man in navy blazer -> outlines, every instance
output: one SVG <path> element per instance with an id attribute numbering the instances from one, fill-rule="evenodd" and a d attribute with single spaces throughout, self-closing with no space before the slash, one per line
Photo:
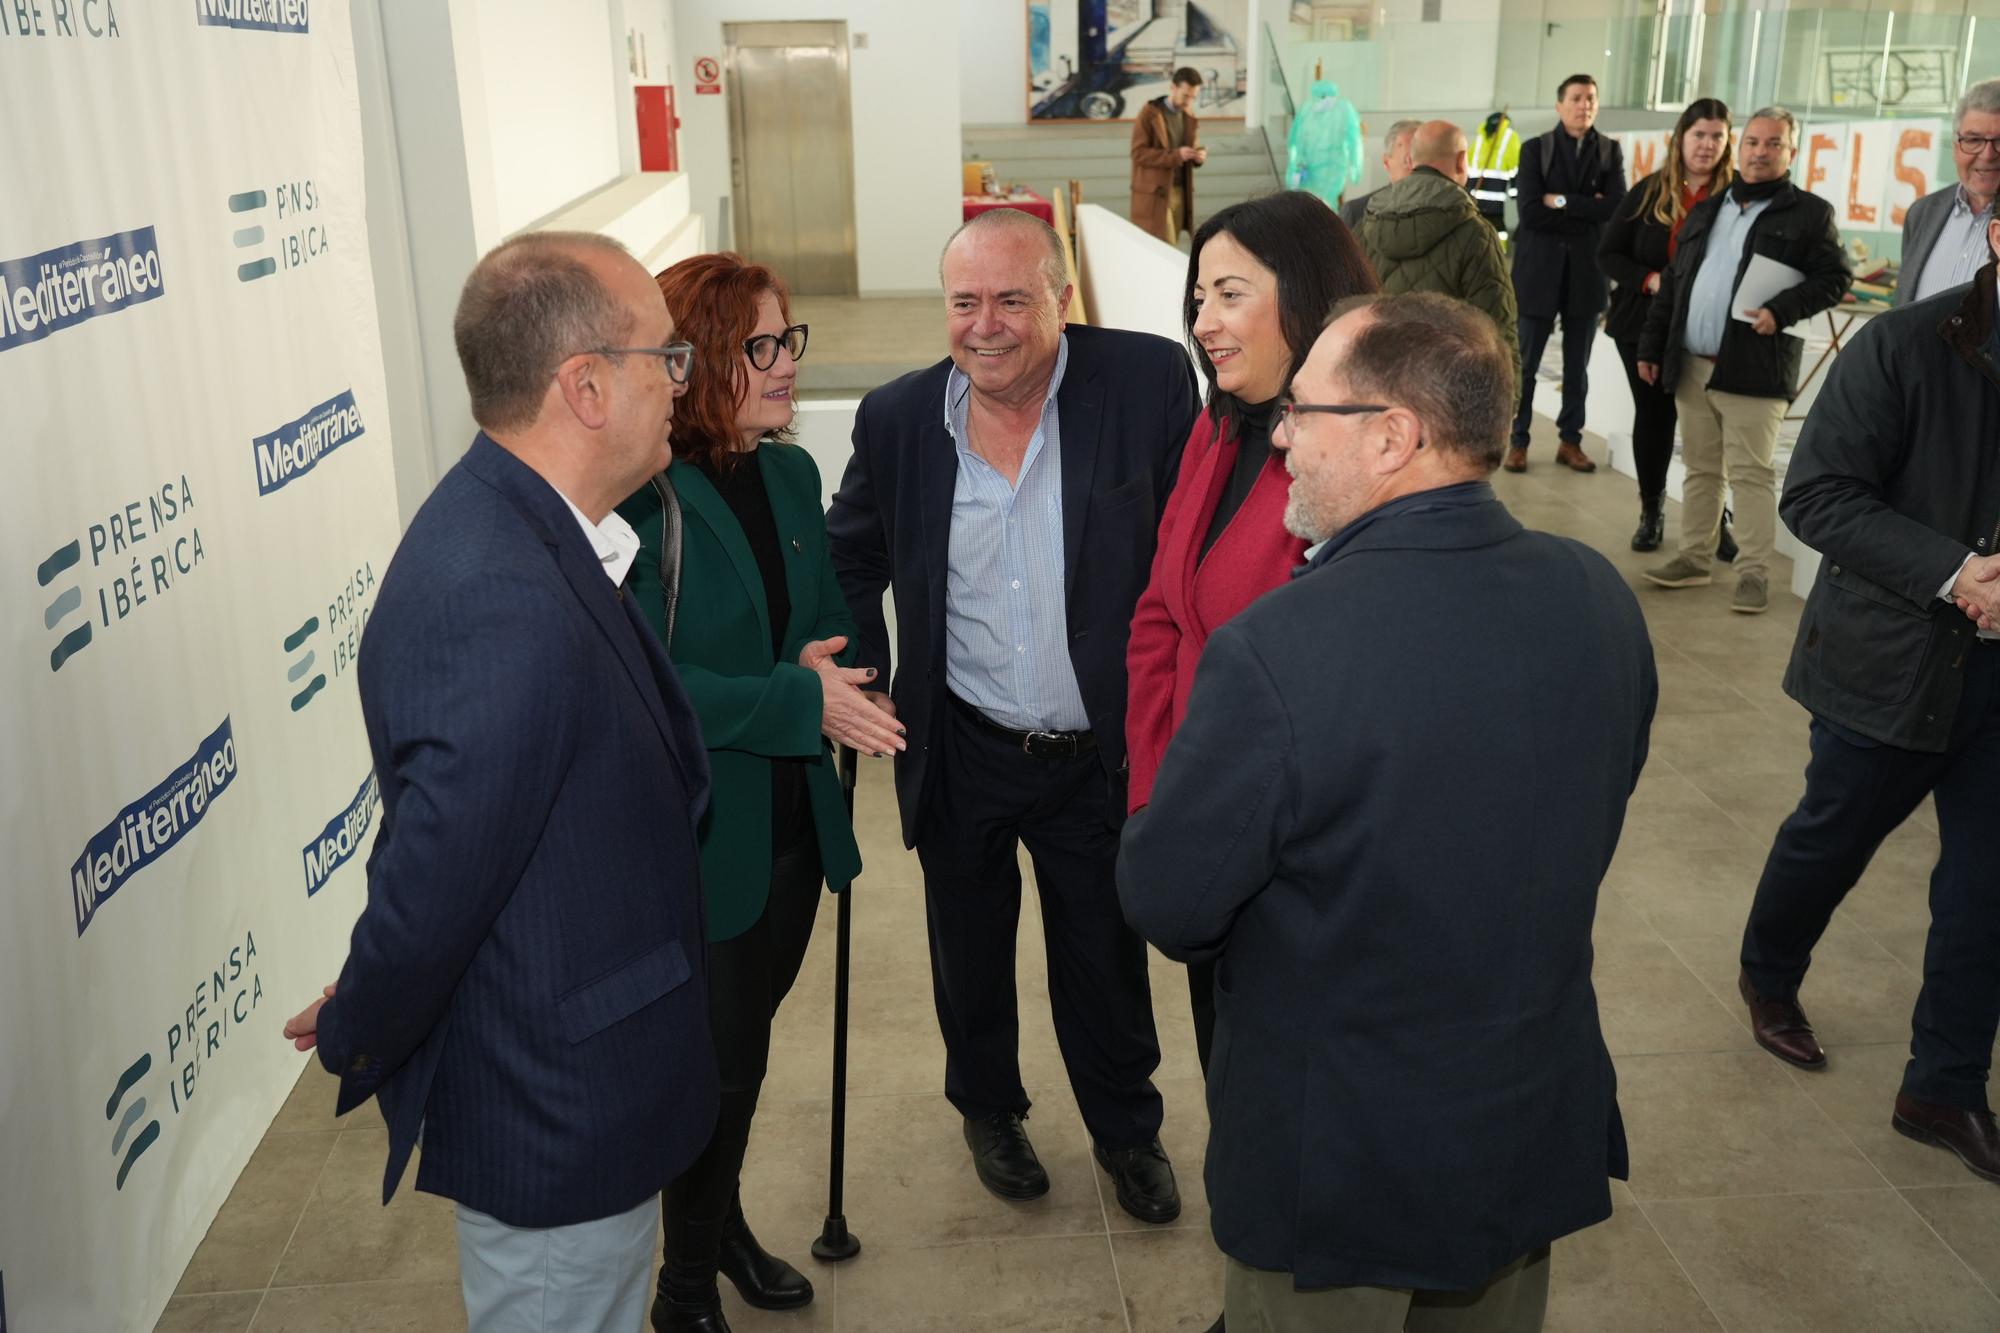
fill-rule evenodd
<path id="1" fill-rule="evenodd" d="M 1150 1079 L 1159 1059 L 1143 943 L 1120 916 L 1113 877 L 1123 805 L 1125 658 L 1130 619 L 1148 573 L 1161 514 L 1199 401 L 1186 350 L 1157 336 L 1063 324 L 1070 293 L 1061 243 L 1047 224 L 1015 210 L 993 210 L 954 234 L 942 259 L 951 357 L 869 393 L 857 413 L 853 455 L 827 518 L 835 566 L 859 627 L 860 662 L 886 678 L 891 662 L 881 594 L 894 587 L 898 645 L 892 709 L 908 731 L 895 771 L 905 838 L 923 862 L 936 1007 L 947 1052 L 946 1095 L 965 1118 L 965 1136 L 982 1184 L 1005 1199 L 1037 1198 L 1049 1184 L 1021 1123 L 1030 1105 L 1020 1077 L 1014 959 L 1021 886 L 1017 847 L 1027 844 L 1041 898 L 1055 1029 L 1081 1112 L 1122 1206 L 1144 1221 L 1171 1221 L 1181 1207 L 1170 1164 L 1158 1141 L 1162 1102 Z"/>
<path id="2" fill-rule="evenodd" d="M 712 1129 L 718 1093 L 708 1025 L 695 826 L 708 798 L 708 771 L 694 716 L 657 639 L 620 587 L 639 545 L 613 506 L 667 463 L 669 423 L 691 361 L 652 278 L 615 243 L 583 233 L 520 236 L 486 255 L 466 281 L 454 329 L 481 435 L 416 514 L 385 576 L 359 654 L 360 699 L 384 809 L 368 868 L 368 897 L 337 984 L 285 1028 L 340 1078 L 337 1114 L 375 1095 L 390 1129 L 385 1203 L 421 1139 L 417 1188 L 456 1200 L 462 1283 L 472 1330 L 635 1330 L 645 1318 L 660 1190 L 696 1156 Z"/>
<path id="3" fill-rule="evenodd" d="M 1540 1329 L 1551 1241 L 1611 1215 L 1608 1177 L 1627 1175 L 1625 1139 L 1591 980 L 1595 901 L 1645 756 L 1658 688 L 1649 638 L 1634 596 L 1608 560 L 1577 542 L 1523 529 L 1490 489 L 1512 405 L 1512 362 L 1490 318 L 1436 293 L 1349 302 L 1298 371 L 1276 438 L 1293 476 L 1286 527 L 1323 545 L 1299 575 L 1214 632 L 1199 663 L 1186 721 L 1169 745 L 1150 804 L 1125 825 L 1120 895 L 1133 923 L 1171 958 L 1219 960 L 1206 1176 L 1215 1239 L 1228 1258 L 1225 1319 L 1240 1328 L 1401 1328 L 1425 1307 L 1451 1306 L 1454 1329 Z M 1555 687 L 1546 664 L 1578 661 L 1592 669 Z"/>

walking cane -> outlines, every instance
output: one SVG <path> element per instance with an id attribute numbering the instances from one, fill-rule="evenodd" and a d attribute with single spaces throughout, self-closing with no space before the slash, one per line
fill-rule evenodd
<path id="1" fill-rule="evenodd" d="M 820 1237 L 811 1244 L 811 1252 L 818 1261 L 835 1262 L 851 1259 L 860 1252 L 861 1242 L 849 1230 L 843 1210 L 845 1112 L 851 929 L 851 902 L 854 891 L 852 883 L 837 896 L 837 933 L 828 1210 Z M 838 757 L 840 778 L 851 825 L 858 772 L 858 752 L 842 745 Z"/>

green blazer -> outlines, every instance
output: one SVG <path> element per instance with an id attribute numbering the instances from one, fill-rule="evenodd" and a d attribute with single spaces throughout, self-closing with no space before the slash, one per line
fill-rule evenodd
<path id="1" fill-rule="evenodd" d="M 818 470 L 809 454 L 799 446 L 765 441 L 756 454 L 777 526 L 791 606 L 782 659 L 773 661 L 768 604 L 758 567 L 742 528 L 716 489 L 698 469 L 677 460 L 668 469 L 683 515 L 683 559 L 675 630 L 668 651 L 696 713 L 710 760 L 713 788 L 709 809 L 699 829 L 707 939 L 717 942 L 741 934 L 761 917 L 769 895 L 772 849 L 771 756 L 810 757 L 807 786 L 826 883 L 831 891 L 845 890 L 862 866 L 829 745 L 820 732 L 823 692 L 816 673 L 797 664 L 806 642 L 845 634 L 851 642 L 841 661 L 851 663 L 856 629 L 831 565 Z M 638 533 L 643 546 L 627 583 L 646 617 L 665 638 L 664 603 L 659 571 L 662 517 L 658 493 L 648 484 L 617 508 Z"/>

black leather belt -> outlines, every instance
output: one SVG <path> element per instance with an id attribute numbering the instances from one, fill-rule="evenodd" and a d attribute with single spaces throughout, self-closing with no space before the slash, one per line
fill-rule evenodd
<path id="1" fill-rule="evenodd" d="M 952 704 L 978 729 L 1003 740 L 1033 758 L 1069 758 L 1093 752 L 1098 745 L 1092 731 L 1021 731 L 1003 726 L 991 720 L 972 705 L 948 691 Z"/>

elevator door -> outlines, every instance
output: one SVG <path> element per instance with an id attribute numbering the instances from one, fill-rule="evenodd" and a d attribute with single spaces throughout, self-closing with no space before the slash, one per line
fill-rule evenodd
<path id="1" fill-rule="evenodd" d="M 854 294 L 856 289 L 852 135 L 849 100 L 847 35 L 845 22 L 767 22 L 724 24 L 731 145 L 735 245 L 747 257 L 774 269 L 799 294 Z"/>

